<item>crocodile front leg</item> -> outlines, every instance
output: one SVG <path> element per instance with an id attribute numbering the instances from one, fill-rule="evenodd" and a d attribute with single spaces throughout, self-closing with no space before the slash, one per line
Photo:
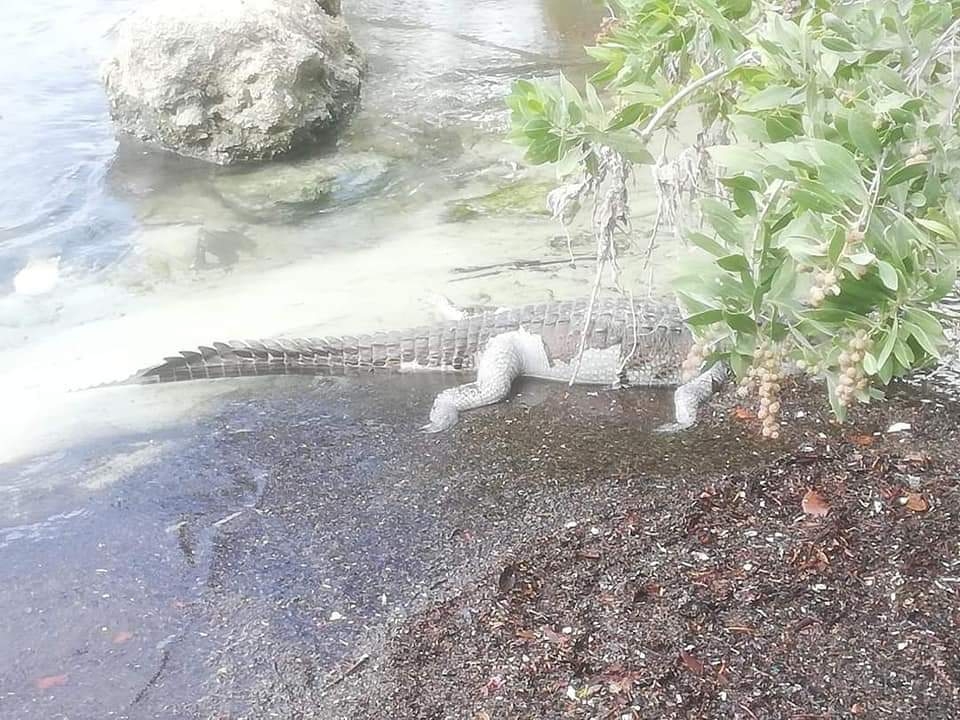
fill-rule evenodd
<path id="1" fill-rule="evenodd" d="M 672 432 L 689 428 L 696 423 L 699 408 L 724 386 L 729 376 L 729 370 L 724 363 L 716 363 L 707 370 L 692 380 L 678 387 L 674 393 L 675 415 L 675 422 L 666 424 L 656 429 L 659 432 Z"/>
<path id="2" fill-rule="evenodd" d="M 437 395 L 430 413 L 430 423 L 421 427 L 424 432 L 433 433 L 444 431 L 454 426 L 458 420 L 460 412 L 485 406 L 501 401 L 506 398 L 515 379 L 523 373 L 525 357 L 531 336 L 521 331 L 514 331 L 491 337 L 477 364 L 477 381 L 446 389 Z"/>

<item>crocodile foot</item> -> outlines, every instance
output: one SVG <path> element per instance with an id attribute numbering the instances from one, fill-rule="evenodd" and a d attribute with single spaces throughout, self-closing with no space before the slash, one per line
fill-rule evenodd
<path id="1" fill-rule="evenodd" d="M 444 401 L 442 392 L 435 401 L 430 413 L 430 421 L 428 424 L 421 426 L 420 431 L 427 433 L 437 433 L 445 431 L 453 427 L 458 422 L 459 416 L 459 412 L 456 407 L 452 402 Z"/>
<path id="2" fill-rule="evenodd" d="M 655 428 L 653 432 L 660 434 L 675 434 L 691 428 L 695 423 L 691 423 L 669 422 L 661 425 Z"/>

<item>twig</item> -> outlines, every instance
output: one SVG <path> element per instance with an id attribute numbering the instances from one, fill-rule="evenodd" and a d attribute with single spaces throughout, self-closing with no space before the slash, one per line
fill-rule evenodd
<path id="1" fill-rule="evenodd" d="M 329 690 L 343 682 L 348 677 L 354 673 L 367 663 L 370 659 L 370 655 L 366 653 L 362 655 L 342 673 L 338 677 L 334 679 L 325 686 L 324 691 Z"/>
<path id="2" fill-rule="evenodd" d="M 751 251 L 755 251 L 764 230 L 764 224 L 769 213 L 784 185 L 784 180 L 778 178 L 770 185 L 770 190 L 758 215 L 757 223 L 754 232 Z"/>
<path id="3" fill-rule="evenodd" d="M 857 222 L 857 230 L 864 233 L 868 226 L 872 211 L 878 200 L 883 167 L 887 154 L 888 148 L 884 147 L 877 162 L 876 171 L 872 180 L 867 204 L 863 208 Z"/>
<path id="4" fill-rule="evenodd" d="M 660 125 L 665 117 L 681 102 L 688 96 L 708 84 L 742 66 L 758 62 L 758 53 L 754 50 L 749 50 L 740 54 L 731 66 L 718 68 L 686 86 L 668 100 L 653 116 L 641 130 L 637 131 L 641 141 L 647 142 Z"/>
<path id="5" fill-rule="evenodd" d="M 758 214 L 757 221 L 752 241 L 751 256 L 755 257 L 758 244 L 760 245 L 760 256 L 756 264 L 754 282 L 758 288 L 761 283 L 761 275 L 763 267 L 763 262 L 766 251 L 765 224 L 766 219 L 772 208 L 784 185 L 783 179 L 777 179 L 771 185 L 767 196 Z M 755 295 L 753 307 L 755 320 L 759 322 L 760 310 L 760 299 Z"/>
<path id="6" fill-rule="evenodd" d="M 583 357 L 586 347 L 587 338 L 591 327 L 596 302 L 602 282 L 603 271 L 606 264 L 606 258 L 598 258 L 597 269 L 595 280 L 586 312 L 575 363 L 569 383 L 570 387 L 574 385 L 581 366 Z"/>
<path id="7" fill-rule="evenodd" d="M 618 374 L 622 376 L 628 363 L 634 356 L 638 347 L 639 339 L 639 319 L 637 313 L 632 291 L 628 291 L 628 296 L 630 301 L 631 317 L 633 328 L 633 342 L 629 353 L 625 355 L 621 362 L 619 369 Z"/>
<path id="8" fill-rule="evenodd" d="M 626 184 L 629 178 L 629 163 L 617 152 L 605 146 L 596 149 L 602 160 L 595 188 L 595 203 L 592 221 L 597 248 L 597 270 L 589 304 L 586 311 L 577 354 L 569 385 L 575 384 L 580 369 L 592 323 L 595 306 L 602 282 L 603 272 L 608 262 L 612 263 L 614 274 L 613 282 L 620 291 L 615 246 L 613 236 L 618 228 L 626 226 L 628 213 Z M 604 180 L 609 180 L 609 184 L 601 196 L 601 190 Z"/>
<path id="9" fill-rule="evenodd" d="M 157 669 L 147 682 L 137 693 L 131 703 L 131 706 L 139 703 L 146 695 L 149 690 L 155 686 L 167 666 L 169 659 L 169 652 L 165 647 L 162 652 L 160 663 Z"/>
<path id="10" fill-rule="evenodd" d="M 641 267 L 641 272 L 645 271 L 649 264 L 656 242 L 657 237 L 662 220 L 662 208 L 658 207 L 657 211 L 647 247 L 644 253 L 643 259 L 643 263 Z"/>
<path id="11" fill-rule="evenodd" d="M 593 315 L 602 280 L 603 271 L 608 261 L 612 262 L 614 274 L 614 283 L 619 289 L 618 270 L 613 235 L 617 227 L 628 222 L 626 182 L 629 172 L 629 165 L 620 154 L 606 147 L 602 147 L 597 150 L 605 156 L 600 175 L 595 186 L 596 201 L 593 219 L 594 233 L 597 239 L 597 273 L 585 317 L 576 359 L 570 381 L 570 386 L 575 383 L 580 369 L 593 319 Z M 760 54 L 753 49 L 740 54 L 731 66 L 719 68 L 688 84 L 661 106 L 643 128 L 637 132 L 641 141 L 646 143 L 671 111 L 692 93 L 739 67 L 758 62 Z M 601 183 L 609 174 L 612 183 L 601 203 L 599 195 Z M 656 223 L 655 231 L 660 229 Z"/>
<path id="12" fill-rule="evenodd" d="M 946 52 L 952 49 L 946 46 L 947 41 L 952 39 L 960 30 L 960 18 L 958 18 L 943 32 L 933 44 L 929 52 L 922 58 L 915 60 L 907 70 L 907 74 L 911 79 L 911 83 L 915 91 L 919 90 L 919 85 L 922 75 L 931 61 L 939 57 Z"/>
<path id="13" fill-rule="evenodd" d="M 453 268 L 451 272 L 458 274 L 467 274 L 490 270 L 507 269 L 521 269 L 541 267 L 567 263 L 567 259 L 560 260 L 558 259 L 547 260 L 541 259 L 524 259 L 486 265 L 466 266 Z M 584 254 L 574 256 L 574 260 L 584 260 L 591 259 L 591 255 Z"/>
<path id="14" fill-rule="evenodd" d="M 645 271 L 650 261 L 656 242 L 657 237 L 663 217 L 663 203 L 658 201 L 657 210 L 650 236 L 648 244 L 643 257 L 643 263 L 641 267 L 641 272 Z M 669 133 L 665 135 L 658 165 L 664 162 L 669 141 Z"/>

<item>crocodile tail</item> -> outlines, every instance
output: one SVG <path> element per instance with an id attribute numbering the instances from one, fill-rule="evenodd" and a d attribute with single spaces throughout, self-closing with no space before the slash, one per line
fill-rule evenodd
<path id="1" fill-rule="evenodd" d="M 190 351 L 181 351 L 179 355 L 165 358 L 163 363 L 141 370 L 128 381 L 135 384 L 162 383 L 216 378 L 303 374 L 308 375 L 336 375 L 380 369 L 399 370 L 405 354 L 403 344 L 386 337 L 371 337 L 362 338 L 314 338 L 219 342 Z"/>

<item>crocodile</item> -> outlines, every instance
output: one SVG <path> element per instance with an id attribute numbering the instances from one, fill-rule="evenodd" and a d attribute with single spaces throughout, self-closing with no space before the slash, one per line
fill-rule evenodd
<path id="1" fill-rule="evenodd" d="M 675 421 L 661 429 L 681 429 L 694 425 L 700 406 L 727 381 L 728 369 L 716 363 L 686 383 L 681 376 L 682 365 L 693 342 L 676 303 L 654 299 L 638 300 L 614 297 L 595 302 L 581 357 L 580 347 L 590 304 L 585 298 L 487 310 L 447 312 L 448 320 L 415 329 L 355 336 L 216 342 L 193 351 L 184 351 L 136 374 L 129 382 L 148 383 L 280 374 L 334 375 L 369 371 L 474 373 L 474 380 L 444 390 L 436 396 L 427 423 L 421 430 L 440 433 L 456 425 L 461 412 L 503 401 L 509 394 L 513 381 L 522 376 L 555 381 L 588 384 L 616 387 L 674 387 Z"/>

